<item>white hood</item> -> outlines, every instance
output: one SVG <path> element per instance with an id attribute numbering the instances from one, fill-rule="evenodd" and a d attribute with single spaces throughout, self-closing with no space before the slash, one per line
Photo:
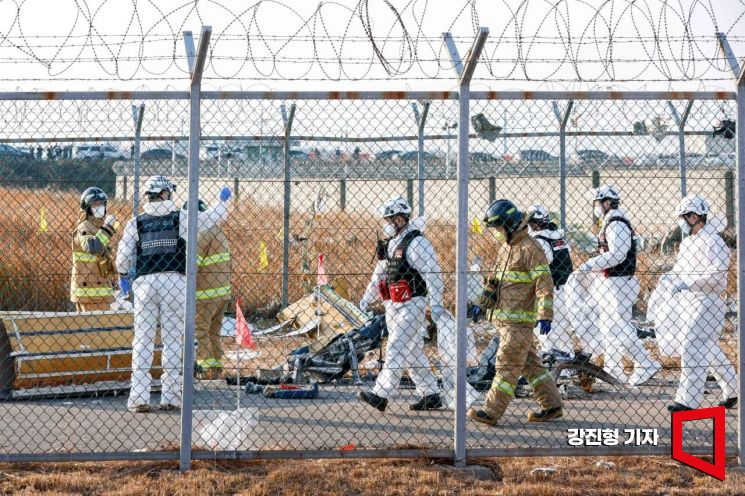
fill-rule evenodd
<path id="1" fill-rule="evenodd" d="M 412 219 L 409 223 L 409 230 L 417 230 L 424 233 L 426 226 L 426 217 L 422 216 Z"/>
<path id="2" fill-rule="evenodd" d="M 559 229 L 553 230 L 545 229 L 538 231 L 530 231 L 530 235 L 533 237 L 541 236 L 550 239 L 554 240 L 558 240 L 563 238 L 565 233 L 563 229 Z"/>
<path id="3" fill-rule="evenodd" d="M 147 214 L 155 216 L 164 216 L 169 214 L 177 210 L 176 206 L 172 200 L 164 200 L 164 201 L 144 203 L 143 209 L 145 212 Z"/>

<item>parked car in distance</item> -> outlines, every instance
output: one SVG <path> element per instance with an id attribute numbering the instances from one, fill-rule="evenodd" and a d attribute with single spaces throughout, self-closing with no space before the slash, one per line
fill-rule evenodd
<path id="1" fill-rule="evenodd" d="M 310 158 L 308 153 L 304 151 L 296 149 L 293 149 L 289 150 L 289 156 L 294 159 L 299 160 L 307 160 Z"/>
<path id="2" fill-rule="evenodd" d="M 379 152 L 375 154 L 375 159 L 380 160 L 390 160 L 395 158 L 401 155 L 404 152 L 397 150 L 384 150 L 386 151 Z"/>
<path id="3" fill-rule="evenodd" d="M 472 163 L 489 163 L 496 162 L 500 159 L 489 153 L 485 152 L 469 152 L 469 158 Z"/>
<path id="4" fill-rule="evenodd" d="M 0 156 L 9 157 L 25 157 L 29 158 L 31 155 L 27 152 L 21 150 L 10 145 L 4 144 L 0 144 Z"/>
<path id="5" fill-rule="evenodd" d="M 172 150 L 164 148 L 153 148 L 141 153 L 141 159 L 162 160 L 170 160 L 173 154 Z M 187 158 L 184 155 L 176 153 L 175 159 L 183 159 Z"/>
<path id="6" fill-rule="evenodd" d="M 77 158 L 82 159 L 102 158 L 106 158 L 118 160 L 122 160 L 128 158 L 123 152 L 111 145 L 84 145 L 78 147 L 77 154 Z"/>
<path id="7" fill-rule="evenodd" d="M 678 154 L 659 154 L 656 163 L 657 166 L 662 167 L 674 167 L 678 166 L 679 162 L 679 158 Z"/>
<path id="8" fill-rule="evenodd" d="M 630 165 L 633 161 L 626 160 L 600 150 L 592 149 L 578 149 L 571 155 L 570 162 L 575 165 L 591 165 L 595 166 L 602 165 L 613 165 L 617 166 L 626 165 Z"/>
<path id="9" fill-rule="evenodd" d="M 400 160 L 409 161 L 414 160 L 418 160 L 419 155 L 418 151 L 410 151 L 399 154 Z M 424 160 L 432 160 L 438 158 L 434 154 L 425 151 L 421 154 Z"/>
<path id="10" fill-rule="evenodd" d="M 514 160 L 519 162 L 542 163 L 551 163 L 558 162 L 559 158 L 550 154 L 544 150 L 534 149 L 524 149 L 526 150 L 521 150 L 514 156 Z"/>

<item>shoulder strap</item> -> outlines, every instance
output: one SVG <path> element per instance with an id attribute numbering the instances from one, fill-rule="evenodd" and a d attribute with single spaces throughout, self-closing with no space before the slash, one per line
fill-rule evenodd
<path id="1" fill-rule="evenodd" d="M 412 230 L 405 235 L 399 243 L 394 251 L 394 253 L 400 250 L 404 259 L 405 259 L 406 255 L 406 251 L 408 247 L 412 240 L 422 235 L 422 233 L 418 230 Z"/>

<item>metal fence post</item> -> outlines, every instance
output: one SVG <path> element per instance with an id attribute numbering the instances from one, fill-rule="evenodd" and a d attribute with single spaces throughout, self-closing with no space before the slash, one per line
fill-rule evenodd
<path id="1" fill-rule="evenodd" d="M 727 227 L 734 228 L 735 226 L 735 214 L 736 210 L 735 199 L 735 173 L 731 170 L 727 170 L 724 174 L 725 204 Z"/>
<path id="2" fill-rule="evenodd" d="M 741 67 L 730 46 L 724 33 L 717 33 L 720 45 L 734 75 L 736 86 L 737 121 L 736 132 L 737 208 L 736 212 L 737 226 L 737 282 L 738 308 L 737 312 L 738 330 L 738 362 L 739 390 L 738 397 L 742 398 L 745 393 L 745 384 L 742 373 L 742 365 L 745 361 L 745 339 L 743 335 L 742 319 L 745 314 L 745 298 L 743 291 L 745 280 L 745 225 L 740 216 L 745 212 L 745 129 L 743 125 L 745 121 L 745 65 Z M 737 434 L 738 454 L 738 469 L 741 471 L 745 470 L 745 407 L 742 401 L 738 401 L 738 430 Z M 735 214 L 731 219 L 735 222 Z"/>
<path id="3" fill-rule="evenodd" d="M 191 76 L 190 99 L 190 120 L 188 166 L 188 211 L 187 228 L 186 295 L 183 348 L 183 379 L 181 420 L 180 471 L 188 471 L 191 465 L 192 439 L 193 373 L 194 369 L 196 292 L 196 261 L 198 218 L 199 158 L 200 134 L 200 114 L 201 80 L 212 30 L 210 26 L 202 26 L 198 53 L 194 56 L 194 45 L 191 32 L 184 32 L 184 37 Z"/>
<path id="4" fill-rule="evenodd" d="M 568 172 L 566 154 L 566 126 L 573 107 L 574 101 L 570 100 L 563 116 L 560 112 L 557 102 L 553 101 L 553 108 L 560 127 L 560 215 L 560 223 L 562 229 L 566 229 L 567 175 Z"/>
<path id="5" fill-rule="evenodd" d="M 738 357 L 740 366 L 738 370 L 740 376 L 739 387 L 739 398 L 745 397 L 745 382 L 742 375 L 742 365 L 745 361 L 745 339 L 743 335 L 742 317 L 745 313 L 745 297 L 742 292 L 745 283 L 745 226 L 742 217 L 745 211 L 745 71 L 741 71 L 738 76 L 737 85 L 737 127 L 736 135 L 737 143 L 737 209 L 737 234 L 738 238 L 737 249 L 737 258 L 738 318 Z M 738 402 L 738 464 L 741 469 L 745 469 L 745 407 L 742 402 Z"/>
<path id="6" fill-rule="evenodd" d="M 289 114 L 287 114 L 283 104 L 281 108 L 284 125 L 284 177 L 283 181 L 284 187 L 283 214 L 283 249 L 282 282 L 282 308 L 287 307 L 289 298 L 288 294 L 289 290 L 289 260 L 290 238 L 290 218 L 291 196 L 291 171 L 290 148 L 290 136 L 296 108 L 295 103 L 291 104 Z"/>
<path id="7" fill-rule="evenodd" d="M 682 116 L 678 114 L 677 110 L 672 102 L 668 100 L 668 105 L 678 128 L 679 152 L 679 164 L 680 186 L 681 197 L 687 196 L 687 164 L 685 140 L 685 126 L 693 104 L 693 100 L 689 100 L 687 103 Z"/>
<path id="8" fill-rule="evenodd" d="M 457 331 L 456 358 L 456 405 L 454 423 L 454 463 L 456 467 L 466 466 L 466 353 L 467 347 L 466 330 L 468 261 L 467 257 L 469 224 L 468 217 L 469 165 L 468 159 L 470 119 L 470 82 L 477 63 L 489 32 L 488 28 L 480 27 L 476 38 L 469 52 L 468 59 L 462 64 L 453 40 L 449 33 L 445 33 L 444 37 L 447 44 L 459 78 L 458 162 L 457 167 L 457 183 L 458 209 L 456 244 L 456 327 Z"/>
<path id="9" fill-rule="evenodd" d="M 422 112 L 420 114 L 416 103 L 412 102 L 412 109 L 413 109 L 418 129 L 418 171 L 417 175 L 418 181 L 418 214 L 420 217 L 424 215 L 425 206 L 424 193 L 425 167 L 424 152 L 424 129 L 426 120 L 430 106 L 430 102 L 422 102 Z M 409 200 L 411 205 L 412 192 Z"/>
<path id="10" fill-rule="evenodd" d="M 139 193 L 141 162 L 141 131 L 145 105 L 142 103 L 139 108 L 132 104 L 132 114 L 135 128 L 133 158 L 134 160 L 133 209 L 133 216 L 137 216 L 139 207 Z M 127 178 L 125 175 L 124 183 L 125 199 L 126 197 L 126 188 Z"/>
<path id="11" fill-rule="evenodd" d="M 496 197 L 496 181 L 494 176 L 488 178 L 488 187 L 489 203 L 490 205 L 495 201 Z"/>

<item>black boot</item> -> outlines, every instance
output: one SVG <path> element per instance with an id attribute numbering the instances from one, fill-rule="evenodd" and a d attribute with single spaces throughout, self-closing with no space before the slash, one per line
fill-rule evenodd
<path id="1" fill-rule="evenodd" d="M 693 409 L 683 404 L 677 402 L 673 402 L 673 403 L 668 405 L 666 409 L 670 412 L 675 412 L 688 411 Z"/>
<path id="2" fill-rule="evenodd" d="M 730 409 L 734 408 L 737 404 L 738 400 L 738 397 L 731 397 L 727 399 L 718 403 L 718 406 L 722 406 L 726 408 L 726 409 Z"/>
<path id="3" fill-rule="evenodd" d="M 368 391 L 363 391 L 358 394 L 358 399 L 366 403 L 375 408 L 381 412 L 383 412 L 386 410 L 388 399 L 380 397 L 373 393 Z"/>
<path id="4" fill-rule="evenodd" d="M 430 395 L 423 396 L 420 400 L 413 404 L 410 404 L 410 410 L 415 411 L 420 411 L 436 409 L 442 408 L 442 402 L 439 394 L 435 393 Z"/>
<path id="5" fill-rule="evenodd" d="M 563 410 L 561 406 L 547 409 L 542 409 L 536 412 L 530 412 L 528 416 L 528 422 L 544 422 L 555 419 L 561 418 L 563 415 Z"/>

